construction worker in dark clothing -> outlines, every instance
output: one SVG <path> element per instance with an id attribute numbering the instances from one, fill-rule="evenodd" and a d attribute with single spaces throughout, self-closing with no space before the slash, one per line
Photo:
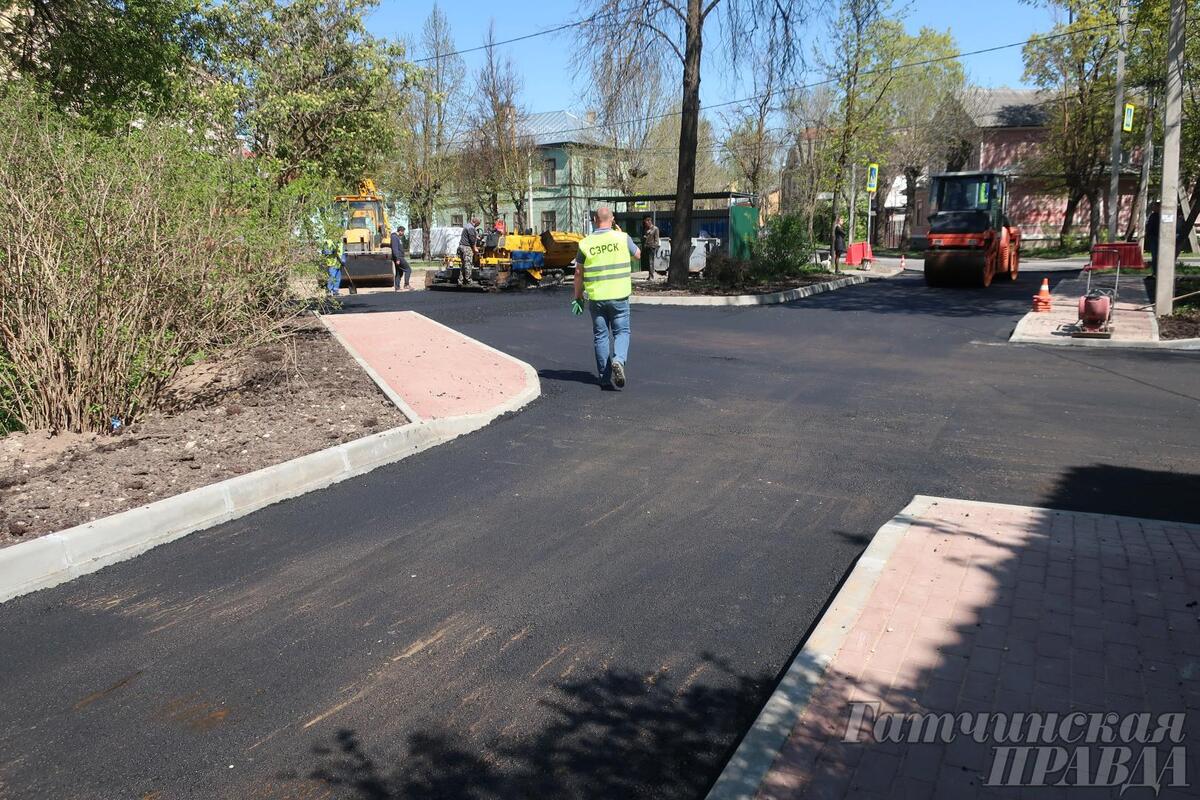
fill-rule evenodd
<path id="1" fill-rule="evenodd" d="M 660 243 L 660 231 L 654 224 L 652 216 L 646 215 L 643 220 L 643 235 L 641 249 L 641 265 L 647 272 L 648 280 L 653 282 L 654 278 L 653 262 Z"/>
<path id="2" fill-rule="evenodd" d="M 390 240 L 391 256 L 394 266 L 394 291 L 411 289 L 410 282 L 412 270 L 407 258 L 407 254 L 409 246 L 409 238 L 406 233 L 404 226 L 400 225 L 391 235 Z M 403 286 L 400 284 L 403 276 Z"/>
<path id="3" fill-rule="evenodd" d="M 475 255 L 477 251 L 479 241 L 478 228 L 480 221 L 478 217 L 472 217 L 463 227 L 458 249 L 458 254 L 461 260 L 462 264 L 459 280 L 459 285 L 465 285 L 470 282 Z"/>

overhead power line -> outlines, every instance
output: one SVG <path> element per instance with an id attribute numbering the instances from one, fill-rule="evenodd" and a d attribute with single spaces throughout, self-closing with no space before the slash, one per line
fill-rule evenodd
<path id="1" fill-rule="evenodd" d="M 1115 28 L 1117 23 L 1104 23 L 1093 26 L 1060 33 L 1031 37 L 1025 40 L 984 48 L 948 56 L 944 56 L 862 71 L 859 75 L 870 75 L 935 64 L 1017 47 L 1023 47 L 1035 41 L 1050 41 L 1099 30 Z M 682 115 L 680 110 L 607 123 L 608 127 L 652 121 Z M 760 93 L 742 98 L 701 106 L 700 110 L 708 110 L 746 103 L 766 97 L 771 93 Z M 793 86 L 780 90 L 780 94 L 790 94 L 835 83 L 837 78 L 827 78 L 822 80 Z M 543 132 L 540 136 L 547 136 L 581 132 L 600 129 L 607 126 L 601 123 L 577 127 Z"/>
<path id="2" fill-rule="evenodd" d="M 559 25 L 555 27 L 507 39 L 447 53 L 442 53 L 413 60 L 412 63 L 425 63 L 481 51 L 491 48 L 519 42 L 567 30 L 589 24 L 603 18 L 623 13 L 619 8 L 611 11 L 599 12 L 583 19 Z"/>

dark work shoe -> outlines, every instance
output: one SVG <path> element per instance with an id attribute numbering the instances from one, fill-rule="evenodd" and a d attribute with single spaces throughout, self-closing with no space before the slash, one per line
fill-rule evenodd
<path id="1" fill-rule="evenodd" d="M 626 378 L 624 366 L 621 362 L 614 360 L 611 365 L 612 383 L 618 389 L 623 389 L 626 384 Z"/>

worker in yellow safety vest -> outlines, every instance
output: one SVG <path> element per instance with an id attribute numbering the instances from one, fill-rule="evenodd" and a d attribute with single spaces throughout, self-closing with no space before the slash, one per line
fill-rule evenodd
<path id="1" fill-rule="evenodd" d="M 336 241 L 326 237 L 321 244 L 321 253 L 325 268 L 328 274 L 327 289 L 333 296 L 339 294 L 341 275 L 345 262 L 345 256 L 344 245 L 342 241 Z"/>
<path id="2" fill-rule="evenodd" d="M 578 316 L 583 313 L 585 295 L 592 320 L 596 363 L 601 388 L 623 389 L 626 383 L 626 372 L 630 335 L 630 310 L 629 297 L 632 292 L 632 262 L 640 259 L 640 250 L 627 234 L 613 229 L 613 215 L 609 208 L 602 206 L 595 211 L 595 229 L 580 242 L 574 274 L 574 297 L 571 311 Z"/>

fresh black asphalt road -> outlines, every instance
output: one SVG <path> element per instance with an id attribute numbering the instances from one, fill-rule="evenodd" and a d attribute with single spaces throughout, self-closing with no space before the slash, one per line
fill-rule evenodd
<path id="1" fill-rule="evenodd" d="M 77 581 L 0 605 L 0 798 L 701 798 L 768 695 L 779 674 L 874 531 L 918 493 L 1195 521 L 1200 517 L 1200 356 L 1004 345 L 1041 278 L 1031 274 L 987 290 L 929 290 L 912 274 L 780 306 L 748 309 L 635 308 L 628 390 L 604 393 L 591 380 L 590 326 L 569 314 L 567 289 L 504 295 L 421 293 L 351 297 L 347 312 L 413 308 L 523 359 L 539 370 L 544 395 L 525 410 L 481 431 L 373 473 L 197 534 Z"/>

